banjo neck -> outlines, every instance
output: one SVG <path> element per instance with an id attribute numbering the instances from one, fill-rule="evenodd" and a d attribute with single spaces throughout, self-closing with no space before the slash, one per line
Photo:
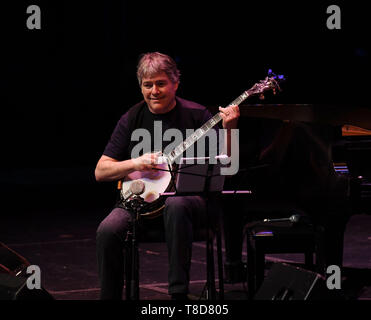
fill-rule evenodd
<path id="1" fill-rule="evenodd" d="M 180 144 L 169 153 L 164 155 L 168 160 L 168 164 L 173 164 L 178 157 L 198 140 L 203 137 L 206 133 L 218 123 L 222 120 L 221 113 L 219 112 L 210 119 L 202 126 L 189 136 Z M 251 88 L 245 91 L 227 106 L 242 104 L 241 103 L 249 97 L 253 95 L 259 95 L 263 96 L 263 93 L 268 90 L 273 90 L 274 95 L 276 92 L 276 90 L 280 90 L 279 82 L 285 80 L 284 75 L 277 75 L 273 73 L 271 69 L 269 69 L 267 77 L 259 82 L 254 84 Z"/>
<path id="2" fill-rule="evenodd" d="M 165 155 L 172 165 L 176 159 L 181 155 L 198 140 L 205 136 L 210 129 L 211 129 L 222 120 L 221 114 L 222 113 L 218 112 L 203 125 L 192 134 L 187 137 L 183 142 L 176 147 L 169 153 Z M 228 106 L 235 105 L 239 105 L 250 96 L 249 92 L 245 90 L 241 95 L 231 102 Z"/>

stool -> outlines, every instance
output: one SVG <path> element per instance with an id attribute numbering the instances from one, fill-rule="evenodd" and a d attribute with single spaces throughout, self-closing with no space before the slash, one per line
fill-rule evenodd
<path id="1" fill-rule="evenodd" d="M 323 231 L 322 228 L 314 226 L 310 224 L 286 222 L 264 222 L 262 221 L 249 224 L 244 228 L 247 236 L 247 253 L 248 289 L 249 299 L 252 299 L 258 289 L 261 285 L 264 279 L 265 263 L 265 254 L 270 253 L 303 253 L 305 257 L 305 265 L 309 270 L 313 270 L 323 275 L 324 273 Z M 315 265 L 313 262 L 313 254 L 315 254 Z"/>

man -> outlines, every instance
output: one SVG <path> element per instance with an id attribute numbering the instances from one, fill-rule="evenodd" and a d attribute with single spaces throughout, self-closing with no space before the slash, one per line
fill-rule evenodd
<path id="1" fill-rule="evenodd" d="M 161 121 L 163 131 L 172 128 L 180 129 L 183 133 L 187 129 L 198 129 L 212 116 L 206 108 L 196 103 L 182 99 L 176 96 L 180 74 L 174 61 L 170 56 L 155 52 L 142 55 L 137 68 L 137 77 L 144 100 L 132 107 L 120 119 L 96 167 L 95 174 L 97 181 L 118 181 L 134 171 L 151 171 L 156 167 L 158 156 L 157 152 L 146 153 L 138 157 L 131 157 L 131 152 L 134 146 L 130 136 L 135 129 L 142 128 L 149 130 L 153 141 L 154 121 Z M 167 198 L 163 215 L 168 250 L 169 268 L 168 280 L 169 284 L 169 293 L 172 299 L 186 300 L 188 291 L 192 246 L 193 219 L 200 217 L 205 211 L 205 202 L 201 197 L 195 196 L 171 197 Z M 131 216 L 127 210 L 117 206 L 101 223 L 97 230 L 97 249 L 98 269 L 101 288 L 101 299 L 122 299 L 123 279 L 122 273 L 124 262 L 123 248 L 124 240 L 130 224 Z M 239 110 L 237 106 L 230 106 L 226 108 L 220 108 L 223 128 L 228 129 L 236 128 L 239 115 Z"/>

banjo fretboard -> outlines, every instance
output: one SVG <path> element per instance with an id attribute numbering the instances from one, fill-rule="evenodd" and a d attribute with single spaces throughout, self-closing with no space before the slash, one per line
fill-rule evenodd
<path id="1" fill-rule="evenodd" d="M 169 160 L 171 164 L 191 146 L 198 140 L 202 138 L 206 133 L 222 120 L 222 118 L 219 112 L 210 119 L 203 125 L 192 134 L 189 136 L 180 144 L 172 151 L 169 154 L 165 155 Z M 234 105 L 238 105 L 249 97 L 248 91 L 246 91 L 243 93 L 227 106 Z"/>
<path id="2" fill-rule="evenodd" d="M 203 125 L 188 137 L 172 151 L 169 154 L 163 155 L 168 158 L 169 164 L 173 164 L 176 159 L 181 155 L 198 140 L 203 137 L 206 133 L 218 123 L 222 120 L 221 113 L 219 112 L 210 119 Z M 274 75 L 270 77 L 269 76 L 264 80 L 257 83 L 250 89 L 244 92 L 229 104 L 228 106 L 235 105 L 239 105 L 250 96 L 257 94 L 263 94 L 266 90 L 273 89 L 274 93 L 276 88 L 280 90 L 277 80 L 284 80 L 284 77 L 282 75 L 276 76 L 270 69 L 267 75 Z"/>

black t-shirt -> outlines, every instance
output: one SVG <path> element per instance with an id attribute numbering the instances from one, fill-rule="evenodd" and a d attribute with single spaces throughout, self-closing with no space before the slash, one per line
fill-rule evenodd
<path id="1" fill-rule="evenodd" d="M 153 151 L 159 151 L 155 144 L 160 145 L 162 141 L 162 150 L 174 140 L 167 141 L 155 139 L 155 136 L 163 138 L 165 132 L 170 129 L 177 129 L 182 132 L 182 141 L 187 137 L 187 133 L 186 129 L 192 129 L 196 130 L 209 120 L 212 116 L 206 107 L 190 101 L 176 97 L 176 105 L 172 110 L 165 114 L 152 114 L 144 101 L 143 101 L 130 108 L 119 120 L 103 153 L 105 155 L 120 161 L 130 159 L 133 147 L 142 140 L 132 141 L 132 132 L 137 129 L 145 129 L 149 132 L 151 140 L 150 150 L 144 150 L 143 153 Z M 193 145 L 196 157 L 197 147 Z M 156 134 L 155 132 L 155 121 L 156 123 Z"/>

